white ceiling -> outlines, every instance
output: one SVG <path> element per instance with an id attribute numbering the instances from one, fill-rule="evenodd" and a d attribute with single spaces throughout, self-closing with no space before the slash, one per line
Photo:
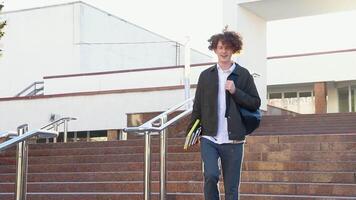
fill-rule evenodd
<path id="1" fill-rule="evenodd" d="M 299 17 L 315 15 L 344 11 L 356 10 L 356 0 L 237 0 L 238 4 L 243 7 L 249 10 L 259 16 L 265 19 L 266 21 L 283 19 Z"/>

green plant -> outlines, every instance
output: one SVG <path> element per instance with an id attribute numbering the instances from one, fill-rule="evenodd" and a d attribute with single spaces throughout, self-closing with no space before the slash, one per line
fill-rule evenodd
<path id="1" fill-rule="evenodd" d="M 0 41 L 1 39 L 2 38 L 4 34 L 3 29 L 6 25 L 6 21 L 0 21 Z M 2 9 L 3 8 L 3 4 L 0 4 L 0 13 Z M 0 48 L 0 54 L 1 56 L 1 51 L 2 51 Z"/>

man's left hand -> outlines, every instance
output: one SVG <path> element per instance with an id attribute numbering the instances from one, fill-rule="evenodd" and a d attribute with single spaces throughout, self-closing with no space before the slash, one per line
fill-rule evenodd
<path id="1" fill-rule="evenodd" d="M 232 80 L 227 80 L 225 85 L 225 89 L 227 90 L 232 94 L 234 94 L 236 90 L 234 83 Z"/>

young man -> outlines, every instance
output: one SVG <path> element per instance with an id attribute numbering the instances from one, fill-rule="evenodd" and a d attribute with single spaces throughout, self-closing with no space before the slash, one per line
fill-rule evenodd
<path id="1" fill-rule="evenodd" d="M 210 44 L 209 49 L 214 51 L 218 58 L 217 64 L 209 68 L 201 73 L 199 79 L 195 97 L 192 115 L 192 124 L 197 119 L 201 120 L 202 131 L 201 144 L 201 156 L 204 163 L 204 192 L 205 200 L 219 200 L 219 189 L 218 191 L 219 171 L 218 160 L 220 157 L 224 182 L 225 196 L 225 200 L 237 200 L 239 195 L 240 174 L 243 155 L 243 146 L 245 139 L 246 130 L 241 118 L 239 111 L 240 107 L 254 111 L 258 109 L 260 105 L 260 99 L 253 78 L 247 70 L 231 60 L 232 55 L 240 51 L 242 47 L 242 42 L 241 38 L 236 32 L 228 31 L 223 31 L 225 32 L 214 35 L 208 40 Z"/>

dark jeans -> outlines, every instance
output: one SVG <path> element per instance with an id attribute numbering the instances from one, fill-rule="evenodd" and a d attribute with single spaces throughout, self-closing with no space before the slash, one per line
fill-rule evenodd
<path id="1" fill-rule="evenodd" d="M 225 200 L 239 200 L 239 191 L 240 177 L 241 167 L 243 155 L 243 144 L 217 144 L 205 138 L 201 138 L 201 156 L 204 163 L 204 192 L 205 200 L 219 200 L 219 195 L 218 184 L 220 172 L 219 173 L 218 159 L 221 158 L 221 163 L 224 181 L 225 195 Z"/>

